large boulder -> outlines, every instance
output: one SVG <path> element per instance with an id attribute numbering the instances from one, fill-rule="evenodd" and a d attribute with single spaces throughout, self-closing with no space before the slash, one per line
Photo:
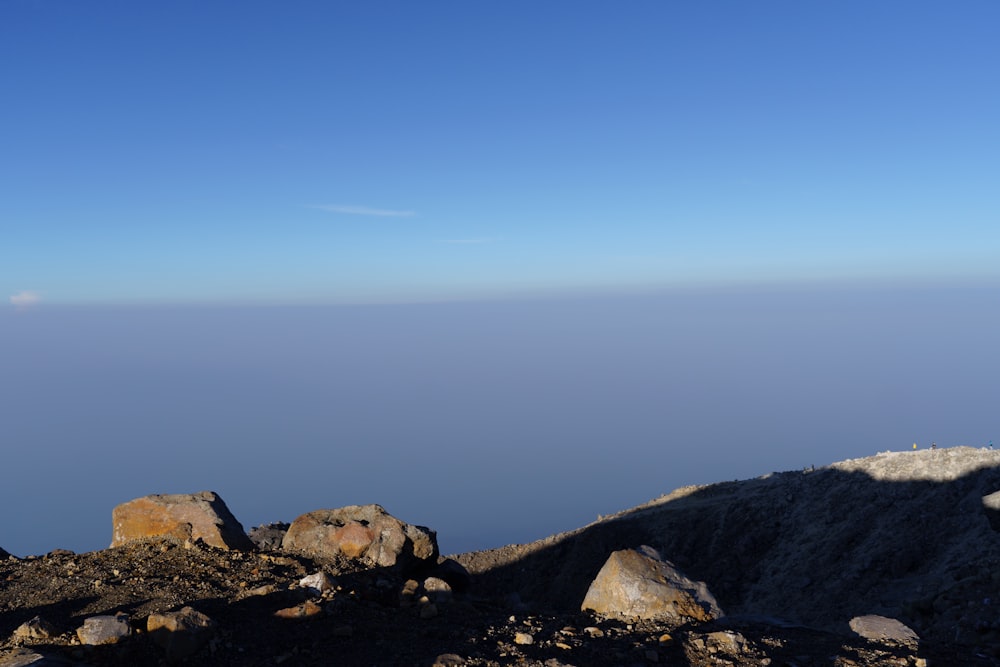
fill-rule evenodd
<path id="1" fill-rule="evenodd" d="M 136 499 L 117 506 L 113 511 L 113 538 L 110 547 L 120 546 L 133 541 L 154 538 L 163 538 L 194 541 L 200 539 L 209 545 L 224 549 L 252 550 L 254 546 L 239 523 L 218 495 L 209 491 L 192 494 L 152 495 Z"/>
<path id="2" fill-rule="evenodd" d="M 644 546 L 637 549 L 630 549 L 613 552 L 591 585 L 582 604 L 582 610 L 591 610 L 601 615 L 628 618 L 654 619 L 680 623 L 690 620 L 707 621 L 719 618 L 724 614 L 704 583 L 691 580 L 651 548 Z"/>
<path id="3" fill-rule="evenodd" d="M 439 553 L 435 532 L 427 528 L 404 523 L 388 513 L 381 506 L 372 504 L 314 511 L 295 518 L 282 540 L 283 549 L 321 557 L 343 556 L 362 561 L 373 566 L 391 567 L 436 562 Z"/>

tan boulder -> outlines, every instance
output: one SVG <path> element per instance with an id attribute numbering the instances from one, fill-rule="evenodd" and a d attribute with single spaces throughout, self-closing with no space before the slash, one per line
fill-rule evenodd
<path id="1" fill-rule="evenodd" d="M 342 556 L 363 561 L 371 565 L 384 567 L 405 566 L 419 562 L 435 562 L 439 553 L 435 532 L 424 527 L 407 524 L 389 514 L 380 505 L 364 505 L 314 511 L 303 515 L 293 521 L 282 541 L 282 548 L 315 556 Z"/>
<path id="2" fill-rule="evenodd" d="M 133 541 L 154 538 L 163 538 L 195 541 L 200 539 L 209 545 L 224 549 L 252 550 L 254 546 L 239 523 L 219 496 L 209 490 L 194 494 L 150 495 L 118 505 L 113 511 L 113 538 L 110 547 L 120 546 Z"/>
<path id="3" fill-rule="evenodd" d="M 147 619 L 147 632 L 151 639 L 165 650 L 167 659 L 172 662 L 183 660 L 197 653 L 211 638 L 216 625 L 212 619 L 190 607 L 185 607 L 180 610 L 161 613 L 151 613 Z"/>
<path id="4" fill-rule="evenodd" d="M 900 645 L 916 647 L 919 642 L 919 637 L 913 630 L 898 620 L 878 615 L 866 615 L 852 618 L 848 626 L 858 635 L 870 641 L 890 645 Z"/>
<path id="5" fill-rule="evenodd" d="M 680 622 L 691 620 L 707 621 L 721 617 L 723 614 L 714 597 L 703 582 L 692 581 L 650 547 L 614 551 L 591 584 L 581 608 L 607 616 L 653 619 Z"/>

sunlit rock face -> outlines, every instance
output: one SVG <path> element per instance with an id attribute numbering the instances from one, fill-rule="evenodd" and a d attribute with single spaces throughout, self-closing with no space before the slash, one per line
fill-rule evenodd
<path id="1" fill-rule="evenodd" d="M 113 531 L 112 547 L 120 546 L 136 540 L 159 538 L 196 541 L 200 539 L 209 545 L 224 549 L 251 550 L 255 547 L 245 533 L 242 526 L 218 495 L 210 491 L 192 494 L 151 495 L 135 499 L 114 508 L 112 513 Z"/>
<path id="2" fill-rule="evenodd" d="M 318 556 L 333 557 L 340 556 L 361 560 L 376 566 L 389 567 L 402 567 L 421 562 L 434 562 L 439 554 L 435 532 L 424 527 L 407 524 L 392 516 L 381 506 L 373 504 L 312 511 L 293 520 L 282 542 L 282 549 Z"/>

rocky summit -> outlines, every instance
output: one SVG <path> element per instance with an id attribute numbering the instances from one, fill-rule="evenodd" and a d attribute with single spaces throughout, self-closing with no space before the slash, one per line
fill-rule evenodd
<path id="1" fill-rule="evenodd" d="M 879 454 L 819 468 L 768 474 L 756 479 L 684 488 L 581 528 L 533 543 L 446 557 L 438 556 L 435 531 L 402 521 L 375 504 L 311 511 L 288 523 L 275 523 L 246 532 L 216 493 L 147 496 L 112 508 L 112 547 L 80 555 L 63 549 L 21 558 L 0 551 L 0 667 L 59 665 L 524 665 L 545 666 L 650 665 L 807 667 L 1000 665 L 1000 451 L 957 447 Z"/>

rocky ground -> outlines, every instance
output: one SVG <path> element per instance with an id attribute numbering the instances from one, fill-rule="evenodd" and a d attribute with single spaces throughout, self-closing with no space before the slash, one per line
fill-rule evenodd
<path id="1" fill-rule="evenodd" d="M 819 469 L 776 474 L 759 479 L 685 489 L 575 531 L 530 544 L 455 556 L 469 575 L 454 567 L 420 572 L 392 567 L 367 568 L 348 558 L 316 558 L 274 549 L 226 550 L 195 541 L 147 540 L 81 555 L 59 550 L 43 556 L 0 559 L 0 665 L 240 665 L 676 665 L 707 666 L 1000 665 L 1000 618 L 995 601 L 1000 601 L 1000 542 L 984 497 L 1000 489 L 1000 456 L 991 451 L 957 448 L 881 455 Z M 706 623 L 601 618 L 579 609 L 588 586 L 612 550 L 650 544 L 693 577 L 706 582 L 728 616 Z M 212 621 L 193 648 L 166 645 L 147 631 L 149 615 L 191 607 Z M 921 636 L 918 646 L 871 642 L 851 632 L 847 624 L 852 617 L 870 612 L 901 620 Z M 110 645 L 84 645 L 76 632 L 87 618 L 123 613 L 129 635 Z M 421 581 L 429 574 L 451 581 L 450 591 L 414 590 L 408 580 Z M 303 577 L 324 571 L 335 580 L 324 592 L 302 586 Z"/>

